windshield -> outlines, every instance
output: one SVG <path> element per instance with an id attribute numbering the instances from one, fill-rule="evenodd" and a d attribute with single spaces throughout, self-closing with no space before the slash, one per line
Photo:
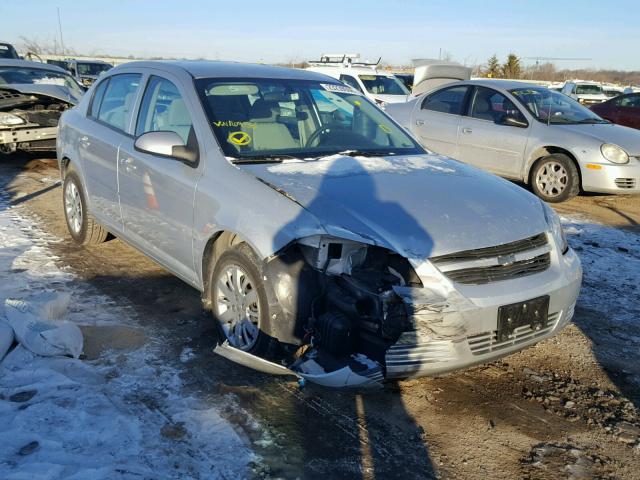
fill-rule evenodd
<path id="1" fill-rule="evenodd" d="M 606 123 L 608 123 L 590 110 L 584 107 L 579 103 L 571 98 L 561 93 L 556 92 L 543 87 L 538 88 L 527 88 L 510 90 L 511 94 L 522 103 L 535 118 L 543 123 L 556 124 Z"/>
<path id="2" fill-rule="evenodd" d="M 600 85 L 584 84 L 578 84 L 576 87 L 576 94 L 587 94 L 591 95 L 592 94 L 599 95 L 603 93 L 602 87 Z"/>
<path id="3" fill-rule="evenodd" d="M 113 67 L 111 65 L 99 63 L 83 63 L 77 62 L 77 71 L 79 75 L 88 75 L 97 76 Z"/>
<path id="4" fill-rule="evenodd" d="M 65 73 L 55 72 L 44 69 L 34 68 L 0 67 L 0 86 L 8 84 L 37 84 L 58 85 L 67 87 L 72 91 L 79 95 L 83 94 L 83 90 L 79 85 L 71 76 Z"/>
<path id="5" fill-rule="evenodd" d="M 201 79 L 196 82 L 197 88 L 213 130 L 225 154 L 236 160 L 281 160 L 285 158 L 309 158 L 349 151 L 353 154 L 374 155 L 418 154 L 426 152 L 417 144 L 385 114 L 368 100 L 348 86 L 334 83 L 326 84 L 310 81 L 279 79 L 224 80 L 217 79 Z"/>
<path id="6" fill-rule="evenodd" d="M 16 52 L 14 48 L 10 45 L 6 44 L 0 44 L 0 58 L 9 59 L 19 59 L 19 57 Z"/>
<path id="7" fill-rule="evenodd" d="M 359 77 L 368 92 L 372 94 L 397 95 L 408 95 L 410 92 L 400 80 L 393 76 L 386 76 L 373 74 L 371 75 L 359 75 Z"/>

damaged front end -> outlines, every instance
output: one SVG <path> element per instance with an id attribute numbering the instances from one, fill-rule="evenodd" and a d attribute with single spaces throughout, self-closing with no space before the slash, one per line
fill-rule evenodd
<path id="1" fill-rule="evenodd" d="M 44 151 L 55 150 L 58 122 L 62 112 L 72 107 L 73 103 L 64 101 L 58 98 L 39 94 L 22 93 L 10 88 L 0 87 L 0 153 L 10 153 L 17 150 L 32 151 Z"/>
<path id="2" fill-rule="evenodd" d="M 388 353 L 406 332 L 414 331 L 413 307 L 406 297 L 408 291 L 421 289 L 422 283 L 407 259 L 385 248 L 325 235 L 315 235 L 297 241 L 266 261 L 264 266 L 265 278 L 270 286 L 270 335 L 279 341 L 285 353 L 278 363 L 269 362 L 233 348 L 227 344 L 217 347 L 216 352 L 234 361 L 268 373 L 293 374 L 322 385 L 337 387 L 376 384 L 389 375 Z"/>

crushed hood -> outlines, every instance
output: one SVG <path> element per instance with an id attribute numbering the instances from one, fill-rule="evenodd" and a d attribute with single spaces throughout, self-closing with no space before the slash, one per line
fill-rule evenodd
<path id="1" fill-rule="evenodd" d="M 408 258 L 421 259 L 454 252 L 503 244 L 538 234 L 548 229 L 539 199 L 518 186 L 469 166 L 447 158 L 434 155 L 421 155 L 401 157 L 355 157 L 334 155 L 317 160 L 284 162 L 279 164 L 247 164 L 239 166 L 296 201 L 315 216 L 329 234 L 349 238 L 358 238 L 391 249 Z"/>
<path id="2" fill-rule="evenodd" d="M 640 156 L 640 131 L 635 129 L 615 124 L 608 124 L 602 123 L 599 124 L 558 125 L 560 128 L 582 135 L 587 135 L 603 143 L 610 143 L 615 144 L 621 147 L 631 156 Z"/>
<path id="3" fill-rule="evenodd" d="M 24 94 L 28 94 L 43 95 L 55 98 L 74 105 L 78 104 L 81 98 L 81 97 L 67 87 L 62 85 L 40 84 L 4 84 L 0 88 L 14 90 Z"/>

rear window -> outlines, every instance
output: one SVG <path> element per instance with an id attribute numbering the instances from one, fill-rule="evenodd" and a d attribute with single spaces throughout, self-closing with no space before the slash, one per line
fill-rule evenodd
<path id="1" fill-rule="evenodd" d="M 464 104 L 464 100 L 468 90 L 468 86 L 456 86 L 435 92 L 427 97 L 422 104 L 422 109 L 451 114 L 461 115 Z"/>

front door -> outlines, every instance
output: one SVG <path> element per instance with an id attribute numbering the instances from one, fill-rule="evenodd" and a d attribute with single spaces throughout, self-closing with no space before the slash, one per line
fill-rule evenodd
<path id="1" fill-rule="evenodd" d="M 514 103 L 504 95 L 492 89 L 483 87 L 475 87 L 472 97 L 468 116 L 462 116 L 458 146 L 458 159 L 488 171 L 510 178 L 519 178 L 524 159 L 524 154 L 530 130 L 527 120 Z M 508 116 L 516 119 L 522 123 L 523 127 L 504 124 Z"/>
<path id="2" fill-rule="evenodd" d="M 195 281 L 195 270 L 192 245 L 193 233 L 193 206 L 196 183 L 201 173 L 201 167 L 188 164 L 172 158 L 137 151 L 134 147 L 135 138 L 130 137 L 121 145 L 119 166 L 120 198 L 126 235 L 143 245 L 147 253 L 169 268 L 184 279 L 191 282 Z M 185 144 L 196 141 L 188 106 L 175 83 L 166 78 L 151 75 L 148 79 L 137 118 L 135 133 L 136 137 L 146 132 L 159 131 L 173 131 L 181 137 Z"/>
<path id="3" fill-rule="evenodd" d="M 464 85 L 441 89 L 427 96 L 421 101 L 417 102 L 411 117 L 410 130 L 426 148 L 437 153 L 458 159 L 458 150 L 457 146 L 461 116 L 469 87 Z"/>

